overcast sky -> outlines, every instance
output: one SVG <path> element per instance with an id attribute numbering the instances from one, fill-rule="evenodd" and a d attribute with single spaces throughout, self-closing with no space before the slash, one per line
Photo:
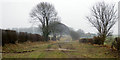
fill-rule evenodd
<path id="1" fill-rule="evenodd" d="M 61 22 L 70 27 L 74 28 L 75 30 L 80 29 L 84 30 L 87 34 L 87 32 L 96 33 L 97 31 L 87 20 L 85 17 L 90 15 L 90 10 L 92 6 L 96 3 L 101 1 L 105 1 L 107 3 L 112 3 L 116 4 L 116 9 L 117 7 L 117 5 L 119 0 L 0 0 L 0 14 L 1 12 L 0 17 L 0 28 L 16 28 L 27 27 L 31 27 L 31 25 L 33 24 L 29 23 L 30 19 L 29 14 L 30 13 L 32 8 L 36 6 L 38 3 L 43 2 L 48 2 L 54 5 L 55 9 L 57 10 L 58 14 L 61 18 Z M 117 24 L 118 26 L 117 22 L 114 27 L 111 29 L 113 29 L 113 33 L 116 34 L 118 33 L 118 28 Z"/>

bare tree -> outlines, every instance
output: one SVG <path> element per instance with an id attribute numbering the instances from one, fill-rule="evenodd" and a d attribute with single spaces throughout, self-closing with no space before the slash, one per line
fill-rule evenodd
<path id="1" fill-rule="evenodd" d="M 117 15 L 117 10 L 115 9 L 115 5 L 113 4 L 107 4 L 104 2 L 101 2 L 97 3 L 97 4 L 93 6 L 91 10 L 92 14 L 90 17 L 87 17 L 88 21 L 98 30 L 98 36 L 103 38 L 102 41 L 101 45 L 102 44 L 104 44 L 105 38 L 111 34 L 111 31 L 110 31 L 114 24 L 115 24 L 117 20 L 117 16 L 116 13 Z"/>
<path id="2" fill-rule="evenodd" d="M 50 32 L 49 29 L 49 24 L 51 21 L 55 21 L 58 17 L 57 18 L 57 13 L 53 5 L 46 2 L 42 2 L 40 3 L 34 8 L 33 9 L 30 14 L 30 17 L 32 17 L 32 20 L 40 23 L 42 28 L 42 33 L 45 39 L 45 41 L 48 41 L 48 36 Z"/>

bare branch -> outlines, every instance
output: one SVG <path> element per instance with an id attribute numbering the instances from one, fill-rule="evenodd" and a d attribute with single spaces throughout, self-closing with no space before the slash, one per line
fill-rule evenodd
<path id="1" fill-rule="evenodd" d="M 110 33 L 111 35 L 110 30 L 116 22 L 117 21 L 117 17 L 116 13 L 117 15 L 117 10 L 115 10 L 115 5 L 113 4 L 110 5 L 103 2 L 100 2 L 98 3 L 92 7 L 91 12 L 92 12 L 92 16 L 88 17 L 86 17 L 91 24 L 98 30 L 98 34 L 101 36 L 104 36 L 104 38 L 108 36 Z"/>
<path id="2" fill-rule="evenodd" d="M 49 27 L 49 23 L 52 21 L 58 20 L 57 12 L 56 11 L 53 5 L 46 2 L 42 2 L 40 3 L 35 7 L 33 9 L 30 14 L 30 16 L 33 20 L 38 22 L 39 20 L 39 22 L 42 26 L 42 29 L 43 35 L 45 38 L 45 40 L 48 40 L 48 35 L 50 34 Z M 53 18 L 54 18 L 54 19 L 53 20 Z"/>

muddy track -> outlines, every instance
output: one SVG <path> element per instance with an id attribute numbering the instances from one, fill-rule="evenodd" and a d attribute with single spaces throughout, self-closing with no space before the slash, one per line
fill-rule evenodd
<path id="1" fill-rule="evenodd" d="M 66 47 L 65 46 L 65 49 L 69 49 L 73 48 L 73 45 L 68 43 L 63 42 L 61 43 L 57 43 L 55 44 L 59 47 L 57 48 L 64 48 L 63 46 L 67 45 L 71 47 L 72 48 Z M 76 56 L 74 56 L 68 53 L 70 52 L 62 50 L 61 51 L 61 52 L 68 56 L 70 58 L 76 58 Z M 55 45 L 54 43 L 53 45 Z"/>
<path id="2" fill-rule="evenodd" d="M 65 43 L 67 42 L 60 42 L 51 44 L 50 43 L 51 47 L 46 49 L 52 49 L 53 44 L 54 45 L 57 46 L 58 50 L 61 49 L 60 52 L 61 50 L 61 54 L 62 53 L 68 56 L 68 58 L 77 58 L 81 57 L 84 58 L 82 57 L 87 58 L 89 57 L 84 56 L 80 55 L 82 56 L 72 55 L 71 52 L 77 52 L 77 51 L 73 44 L 71 43 L 67 43 L 69 42 Z M 47 50 L 46 52 L 54 51 L 54 49 L 52 50 Z M 65 48 L 67 50 L 64 50 Z M 62 49 L 63 49 L 63 50 L 62 50 Z"/>
<path id="3" fill-rule="evenodd" d="M 81 58 L 85 57 L 83 58 L 88 58 L 90 57 L 82 56 L 78 56 L 70 54 L 70 52 L 74 52 L 72 51 L 67 51 L 61 50 L 61 52 L 65 54 L 70 58 L 76 58 L 83 57 Z M 68 45 L 70 46 L 66 47 L 66 49 L 75 50 L 77 49 L 74 48 L 73 44 L 67 43 L 58 43 L 58 47 L 61 48 L 63 48 L 64 45 Z M 76 52 L 78 51 L 74 51 Z M 70 49 L 70 47 L 71 47 L 71 48 Z"/>
<path id="4" fill-rule="evenodd" d="M 35 51 L 36 50 L 29 50 L 27 51 L 16 52 L 0 52 L 1 53 L 27 53 Z"/>

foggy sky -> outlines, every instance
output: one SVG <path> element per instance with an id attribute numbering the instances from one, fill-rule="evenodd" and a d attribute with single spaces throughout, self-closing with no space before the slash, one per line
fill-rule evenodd
<path id="1" fill-rule="evenodd" d="M 28 27 L 28 28 L 32 26 L 33 25 L 29 22 L 30 20 L 29 13 L 30 13 L 32 8 L 36 6 L 38 3 L 43 2 L 48 2 L 54 5 L 55 9 L 57 10 L 58 14 L 61 18 L 61 22 L 68 26 L 69 27 L 71 27 L 75 29 L 75 30 L 80 29 L 84 30 L 86 32 L 96 33 L 97 31 L 87 20 L 85 17 L 90 15 L 90 10 L 93 5 L 97 2 L 104 1 L 104 0 L 0 0 L 0 27 L 1 28 L 5 29 L 6 28 L 15 28 Z M 105 0 L 105 2 L 108 3 L 112 3 L 116 4 L 116 9 L 117 7 L 117 5 L 119 0 Z M 118 33 L 118 24 L 116 23 L 114 27 L 111 29 L 113 29 L 113 33 L 116 34 Z"/>

